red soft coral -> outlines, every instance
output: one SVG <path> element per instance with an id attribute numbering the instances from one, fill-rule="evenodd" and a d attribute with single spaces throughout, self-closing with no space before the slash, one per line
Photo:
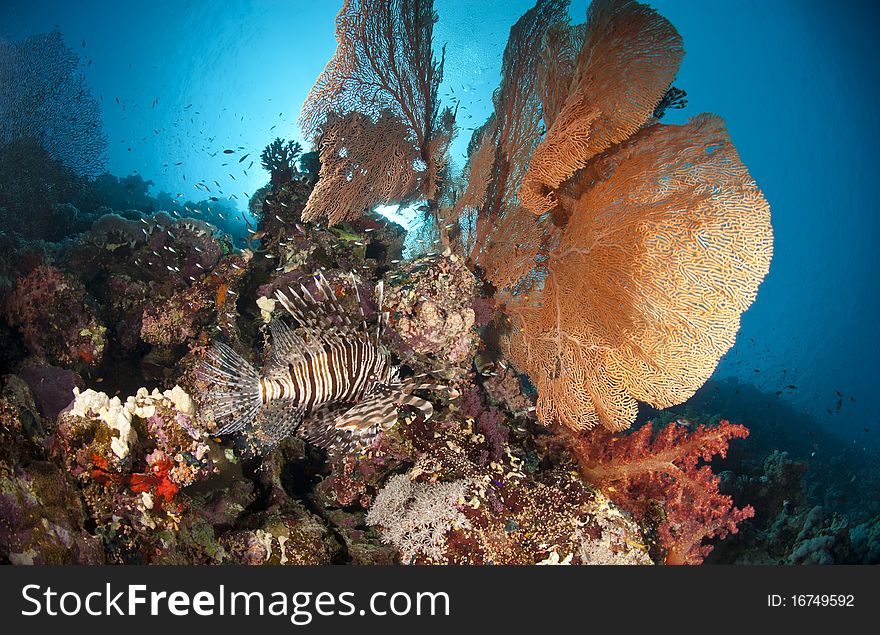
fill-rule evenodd
<path id="1" fill-rule="evenodd" d="M 94 480 L 102 485 L 121 484 L 126 486 L 134 493 L 146 493 L 151 492 L 158 496 L 157 502 L 160 508 L 165 504 L 170 503 L 179 490 L 179 486 L 170 479 L 170 472 L 174 465 L 171 460 L 163 456 L 154 461 L 149 471 L 145 473 L 122 474 L 110 472 L 107 459 L 97 454 L 91 454 L 94 467 L 91 471 L 91 475 Z"/>
<path id="2" fill-rule="evenodd" d="M 713 474 L 708 465 L 698 465 L 702 461 L 709 461 L 715 455 L 725 457 L 730 439 L 748 437 L 748 430 L 744 426 L 722 421 L 717 427 L 700 425 L 693 430 L 689 424 L 671 423 L 654 434 L 652 424 L 647 424 L 631 434 L 616 435 L 599 428 L 581 434 L 564 433 L 578 461 L 583 477 L 604 490 L 615 503 L 632 513 L 640 523 L 649 518 L 652 508 L 661 503 L 666 513 L 656 528 L 667 564 L 700 564 L 713 547 L 702 542 L 708 538 L 725 538 L 729 533 L 737 533 L 737 523 L 754 515 L 754 509 L 750 506 L 740 509 L 734 507 L 731 498 L 718 492 L 719 478 Z"/>

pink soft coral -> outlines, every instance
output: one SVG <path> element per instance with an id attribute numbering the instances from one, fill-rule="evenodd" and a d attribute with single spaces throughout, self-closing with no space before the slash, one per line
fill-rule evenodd
<path id="1" fill-rule="evenodd" d="M 748 430 L 744 426 L 722 421 L 716 426 L 701 425 L 692 430 L 690 425 L 679 423 L 668 424 L 654 435 L 652 425 L 648 424 L 628 435 L 615 435 L 603 429 L 577 434 L 563 432 L 578 461 L 583 476 L 590 482 L 604 490 L 615 503 L 631 512 L 641 522 L 649 518 L 652 509 L 660 502 L 666 514 L 656 528 L 667 564 L 700 564 L 713 547 L 702 542 L 708 538 L 722 538 L 737 531 L 737 523 L 755 515 L 751 506 L 740 509 L 734 507 L 731 497 L 718 493 L 719 479 L 703 461 L 708 461 L 715 455 L 725 457 L 730 439 L 748 437 Z"/>

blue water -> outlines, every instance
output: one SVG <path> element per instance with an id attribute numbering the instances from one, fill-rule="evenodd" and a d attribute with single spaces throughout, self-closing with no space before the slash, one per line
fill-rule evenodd
<path id="1" fill-rule="evenodd" d="M 880 421 L 873 399 L 880 384 L 878 224 L 873 150 L 878 139 L 877 96 L 879 47 L 875 32 L 880 6 L 873 3 L 739 0 L 735 2 L 666 0 L 651 3 L 683 34 L 687 54 L 675 85 L 688 91 L 688 108 L 667 114 L 674 124 L 705 110 L 723 115 L 742 158 L 772 206 L 776 255 L 754 305 L 744 316 L 736 346 L 720 363 L 716 378 L 734 377 L 763 391 L 769 400 L 783 400 L 856 448 L 880 446 Z M 340 3 L 267 1 L 125 3 L 124 8 L 101 2 L 7 2 L 0 7 L 0 38 L 14 40 L 60 26 L 67 42 L 89 63 L 84 72 L 101 101 L 109 147 L 109 170 L 119 176 L 135 171 L 156 182 L 154 189 L 195 198 L 193 182 L 219 180 L 226 195 L 236 193 L 240 202 L 268 180 L 257 159 L 261 149 L 276 136 L 298 139 L 296 117 L 308 90 L 335 49 L 333 20 Z M 453 158 L 462 164 L 470 127 L 481 124 L 489 113 L 509 26 L 533 4 L 527 0 L 492 2 L 437 0 L 436 42 L 448 44 L 443 96 L 460 99 L 460 135 L 453 148 Z M 246 176 L 221 150 L 241 146 L 256 160 Z M 574 1 L 571 13 L 579 21 L 585 16 L 586 1 Z"/>

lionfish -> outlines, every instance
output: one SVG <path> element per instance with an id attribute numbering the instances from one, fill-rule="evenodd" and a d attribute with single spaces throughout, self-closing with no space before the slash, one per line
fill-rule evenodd
<path id="1" fill-rule="evenodd" d="M 218 436 L 240 433 L 250 438 L 250 451 L 262 453 L 272 448 L 285 438 L 295 434 L 335 454 L 358 452 L 368 447 L 379 433 L 396 425 L 399 406 L 415 407 L 427 420 L 434 412 L 430 402 L 413 394 L 414 390 L 427 389 L 442 390 L 446 386 L 420 382 L 421 376 L 400 379 L 400 366 L 393 365 L 390 353 L 380 342 L 386 315 L 382 310 L 382 282 L 377 285 L 378 317 L 375 332 L 369 332 L 354 275 L 351 281 L 361 310 L 362 323 L 355 325 L 342 307 L 323 274 L 314 276 L 317 293 L 313 295 L 302 283 L 299 290 L 276 291 L 275 297 L 300 326 L 298 334 L 278 318 L 270 323 L 271 345 L 268 363 L 262 374 L 225 343 L 215 342 L 200 370 L 202 379 L 214 385 L 206 397 L 217 421 L 226 421 L 217 431 Z"/>

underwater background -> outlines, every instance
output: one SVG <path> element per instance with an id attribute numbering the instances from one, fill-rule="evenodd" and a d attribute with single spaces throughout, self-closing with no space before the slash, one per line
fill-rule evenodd
<path id="1" fill-rule="evenodd" d="M 880 10 L 873 2 L 812 2 L 801 0 L 705 2 L 657 0 L 650 3 L 682 36 L 686 53 L 674 84 L 687 92 L 687 106 L 666 112 L 664 123 L 683 124 L 700 112 L 721 114 L 740 157 L 771 206 L 774 250 L 770 269 L 751 307 L 743 315 L 735 346 L 721 359 L 712 378 L 687 402 L 661 414 L 642 406 L 639 421 L 711 415 L 747 425 L 763 459 L 772 448 L 786 451 L 820 477 L 819 491 L 835 482 L 837 502 L 822 501 L 829 519 L 833 503 L 842 514 L 875 513 L 880 507 L 880 416 L 873 400 L 880 385 L 880 283 L 877 240 L 880 233 L 873 155 L 878 139 L 878 42 L 874 33 Z M 176 206 L 206 198 L 195 182 L 217 183 L 225 218 L 211 220 L 243 247 L 255 218 L 247 199 L 270 180 L 258 159 L 261 149 L 277 137 L 309 145 L 296 123 L 300 107 L 335 50 L 334 21 L 340 5 L 336 1 L 132 2 L 9 2 L 0 6 L 0 44 L 59 29 L 66 45 L 80 56 L 82 71 L 99 103 L 107 147 L 106 171 L 119 177 L 135 174 L 152 183 L 146 194 Z M 454 166 L 464 167 L 471 133 L 492 113 L 492 93 L 498 85 L 504 47 L 511 27 L 534 4 L 527 0 L 496 2 L 436 0 L 435 50 L 446 44 L 446 61 L 440 90 L 441 106 L 456 105 L 459 133 L 449 149 Z M 414 210 L 380 209 L 400 224 L 416 223 Z M 582 22 L 589 2 L 574 0 L 568 10 L 573 22 Z M 861 562 L 879 556 L 880 545 L 861 552 Z"/>

